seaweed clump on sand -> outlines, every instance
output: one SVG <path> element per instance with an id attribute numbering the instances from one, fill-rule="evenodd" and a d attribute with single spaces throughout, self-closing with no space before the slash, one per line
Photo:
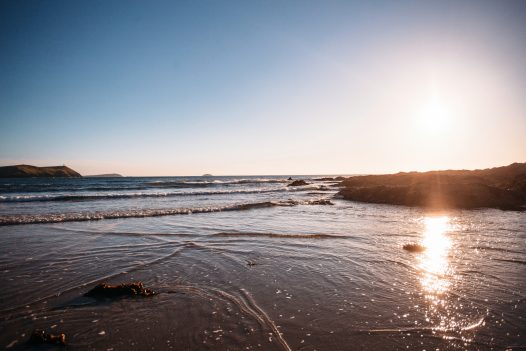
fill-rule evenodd
<path id="1" fill-rule="evenodd" d="M 102 283 L 98 285 L 86 293 L 85 292 L 85 296 L 89 297 L 100 298 L 114 298 L 127 296 L 132 297 L 140 296 L 145 297 L 149 297 L 155 295 L 155 293 L 152 289 L 145 288 L 142 282 L 133 282 L 131 283 L 125 283 L 117 285 L 111 285 L 106 283 Z"/>
<path id="2" fill-rule="evenodd" d="M 425 247 L 419 244 L 414 243 L 411 243 L 403 245 L 403 249 L 410 252 L 423 252 L 427 249 Z"/>
<path id="3" fill-rule="evenodd" d="M 66 346 L 66 337 L 64 333 L 57 334 L 47 333 L 41 329 L 35 329 L 32 333 L 30 338 L 30 342 L 37 344 L 52 344 Z"/>

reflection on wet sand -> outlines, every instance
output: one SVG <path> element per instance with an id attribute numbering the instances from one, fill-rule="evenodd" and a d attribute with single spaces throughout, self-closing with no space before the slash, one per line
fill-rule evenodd
<path id="1" fill-rule="evenodd" d="M 460 339 L 464 342 L 469 342 L 473 340 L 466 335 L 462 335 L 462 331 L 467 331 L 475 329 L 484 323 L 483 317 L 474 322 L 455 318 L 454 310 L 462 308 L 461 302 L 454 298 L 448 293 L 455 278 L 454 272 L 454 268 L 451 263 L 450 256 L 452 252 L 452 242 L 448 234 L 453 229 L 448 216 L 442 216 L 440 217 L 425 217 L 424 222 L 425 227 L 423 234 L 422 243 L 426 249 L 419 259 L 420 260 L 419 267 L 421 270 L 420 282 L 425 298 L 429 303 L 426 313 L 426 321 L 432 323 L 434 331 L 448 332 L 455 331 L 460 333 Z M 443 335 L 443 339 L 452 339 L 451 335 Z"/>
<path id="2" fill-rule="evenodd" d="M 455 320 L 450 315 L 450 303 L 447 298 L 446 294 L 451 284 L 452 269 L 449 262 L 449 254 L 451 247 L 451 241 L 446 234 L 450 228 L 450 222 L 449 217 L 445 216 L 439 217 L 426 217 L 424 220 L 424 229 L 422 243 L 426 250 L 421 256 L 419 266 L 421 270 L 420 282 L 425 298 L 429 303 L 426 313 L 426 320 L 435 326 L 433 329 L 440 331 L 447 331 L 454 328 Z"/>
<path id="3" fill-rule="evenodd" d="M 424 293 L 428 298 L 435 303 L 440 302 L 440 297 L 448 288 L 451 283 L 449 279 L 451 271 L 450 265 L 448 259 L 449 252 L 451 247 L 451 240 L 445 235 L 449 228 L 449 219 L 446 215 L 442 217 L 428 217 L 424 219 L 425 228 L 422 243 L 426 249 L 424 253 L 420 258 L 419 268 L 423 271 L 420 280 Z"/>

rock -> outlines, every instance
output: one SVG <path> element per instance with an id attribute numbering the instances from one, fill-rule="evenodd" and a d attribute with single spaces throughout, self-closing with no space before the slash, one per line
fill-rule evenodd
<path id="1" fill-rule="evenodd" d="M 335 179 L 336 178 L 328 177 L 321 177 L 323 178 L 319 178 L 313 179 L 316 181 L 334 181 Z"/>
<path id="2" fill-rule="evenodd" d="M 314 200 L 310 200 L 308 203 L 311 205 L 335 205 L 328 199 L 318 199 Z"/>
<path id="3" fill-rule="evenodd" d="M 403 245 L 403 249 L 410 252 L 423 252 L 427 249 L 423 246 L 415 243 L 411 243 Z"/>
<path id="4" fill-rule="evenodd" d="M 287 180 L 291 181 L 292 179 L 292 177 L 289 177 Z"/>
<path id="5" fill-rule="evenodd" d="M 302 186 L 310 184 L 303 180 L 297 180 L 295 181 L 291 182 L 293 183 L 288 184 L 288 186 Z"/>
<path id="6" fill-rule="evenodd" d="M 343 188 L 339 193 L 344 199 L 364 202 L 423 207 L 436 209 L 459 208 L 469 209 L 480 208 L 497 208 L 505 210 L 526 210 L 526 163 L 520 164 L 516 163 L 508 166 L 474 171 L 458 170 L 401 173 L 384 175 L 357 176 L 348 178 L 339 184 Z"/>
<path id="7" fill-rule="evenodd" d="M 86 293 L 85 296 L 89 297 L 100 298 L 114 298 L 126 296 L 130 296 L 133 297 L 138 296 L 147 297 L 155 295 L 155 292 L 150 289 L 144 287 L 142 282 L 133 282 L 131 283 L 125 283 L 117 285 L 113 285 L 102 283 L 97 286 Z"/>
<path id="8" fill-rule="evenodd" d="M 40 329 L 35 329 L 32 333 L 30 337 L 30 342 L 37 344 L 42 344 L 44 343 L 61 345 L 65 346 L 66 344 L 66 337 L 64 333 L 57 334 L 47 333 L 44 330 Z"/>

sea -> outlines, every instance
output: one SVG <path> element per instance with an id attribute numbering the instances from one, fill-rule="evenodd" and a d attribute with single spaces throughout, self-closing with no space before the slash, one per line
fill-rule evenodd
<path id="1" fill-rule="evenodd" d="M 526 350 L 526 213 L 491 209 L 429 211 L 425 209 L 347 201 L 338 196 L 338 182 L 321 175 L 282 176 L 146 177 L 26 179 L 0 179 L 0 349 L 30 350 L 40 346 L 29 340 L 34 329 L 65 335 L 68 350 L 516 350 Z M 99 283 L 117 284 L 139 281 L 156 292 L 154 296 L 99 299 L 83 296 Z M 402 247 L 410 242 L 423 246 L 423 252 L 409 252 Z M 302 179 L 307 185 L 290 186 L 291 181 Z M 51 343 L 43 349 L 62 349 Z"/>

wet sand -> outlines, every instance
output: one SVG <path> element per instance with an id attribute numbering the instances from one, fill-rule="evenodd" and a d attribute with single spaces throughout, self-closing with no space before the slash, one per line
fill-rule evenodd
<path id="1" fill-rule="evenodd" d="M 89 222 L 2 227 L 3 245 L 0 258 L 4 287 L 0 293 L 1 308 L 0 345 L 16 350 L 32 349 L 27 340 L 34 327 L 65 334 L 70 349 L 150 349 L 205 350 L 258 349 L 262 350 L 479 349 L 487 350 L 525 343 L 525 283 L 524 221 L 520 213 L 491 210 L 457 212 L 444 216 L 429 215 L 412 209 L 378 205 L 358 205 L 342 201 L 331 207 L 321 206 L 327 213 L 320 219 L 313 206 L 256 209 L 243 218 L 233 213 L 199 214 L 181 217 L 140 218 Z M 82 296 L 102 281 L 114 284 L 139 280 L 158 293 L 154 297 L 99 300 Z M 429 247 L 427 253 L 409 253 L 401 248 L 406 242 L 419 242 Z M 261 230 L 228 230 L 234 226 Z M 321 228 L 332 228 L 331 233 L 321 233 Z M 217 231 L 217 223 L 222 223 L 223 231 Z M 431 237 L 445 240 L 426 242 Z"/>

